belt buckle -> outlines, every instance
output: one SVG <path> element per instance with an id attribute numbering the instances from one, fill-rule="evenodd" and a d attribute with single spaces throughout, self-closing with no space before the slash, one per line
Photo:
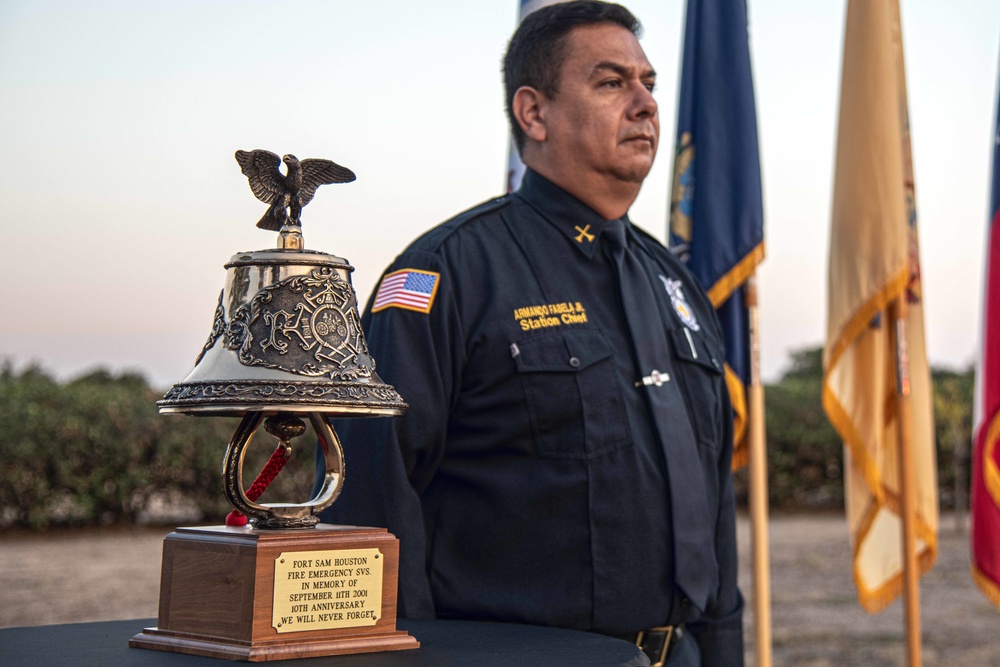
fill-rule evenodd
<path id="1" fill-rule="evenodd" d="M 664 667 L 673 641 L 675 630 L 675 626 L 662 626 L 658 627 L 654 627 L 638 633 L 635 641 L 635 645 L 645 652 L 643 645 L 646 638 L 647 633 L 662 632 L 665 634 L 657 662 L 651 664 L 650 667 Z"/>

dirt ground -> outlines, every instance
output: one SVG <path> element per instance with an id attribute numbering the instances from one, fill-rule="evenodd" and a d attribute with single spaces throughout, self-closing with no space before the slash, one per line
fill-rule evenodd
<path id="1" fill-rule="evenodd" d="M 812 667 L 843 665 L 892 666 L 905 664 L 905 641 L 902 606 L 898 601 L 878 615 L 867 615 L 857 603 L 851 575 L 850 550 L 845 520 L 838 516 L 773 516 L 770 526 L 772 593 L 773 664 Z M 139 529 L 131 530 L 94 530 L 37 534 L 14 532 L 0 537 L 0 627 L 155 617 L 157 605 L 162 541 L 169 529 Z M 924 665 L 1000 666 L 1000 611 L 988 603 L 970 579 L 967 535 L 954 529 L 951 517 L 943 517 L 937 566 L 920 581 Z M 749 523 L 742 517 L 739 524 L 742 588 L 747 599 L 746 633 L 748 666 L 754 664 L 750 566 Z"/>

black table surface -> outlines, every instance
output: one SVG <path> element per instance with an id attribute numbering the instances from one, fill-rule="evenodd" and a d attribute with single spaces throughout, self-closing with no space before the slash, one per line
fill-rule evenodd
<path id="1" fill-rule="evenodd" d="M 584 632 L 515 624 L 441 620 L 423 621 L 399 619 L 398 627 L 407 631 L 421 643 L 420 649 L 279 661 L 281 665 L 309 665 L 315 667 L 446 667 L 468 666 L 487 667 L 559 666 L 576 667 L 642 667 L 650 664 L 645 656 L 629 642 Z M 0 629 L 0 664 L 14 666 L 112 666 L 195 667 L 226 664 L 217 659 L 128 647 L 128 640 L 144 628 L 156 626 L 156 619 L 129 620 Z"/>

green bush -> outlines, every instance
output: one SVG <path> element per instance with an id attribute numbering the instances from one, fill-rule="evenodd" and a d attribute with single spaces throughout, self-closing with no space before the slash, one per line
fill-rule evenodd
<path id="1" fill-rule="evenodd" d="M 0 526 L 44 527 L 58 525 L 92 525 L 141 522 L 221 522 L 230 509 L 222 490 L 221 469 L 225 449 L 239 421 L 233 418 L 158 415 L 155 403 L 162 393 L 151 389 L 142 377 L 132 374 L 113 376 L 101 370 L 65 383 L 57 382 L 41 370 L 31 366 L 17 374 L 8 363 L 0 372 Z M 770 504 L 777 510 L 843 510 L 843 451 L 841 441 L 827 419 L 821 405 L 822 362 L 819 348 L 794 352 L 791 367 L 779 381 L 765 388 Z M 933 371 L 936 434 L 942 509 L 967 506 L 963 491 L 968 488 L 968 444 L 971 437 L 972 372 Z M 301 501 L 309 497 L 314 473 L 313 456 L 314 435 L 309 431 L 294 441 L 294 457 L 260 500 L 265 501 Z M 261 428 L 248 451 L 244 484 L 248 488 L 276 444 Z M 737 473 L 737 498 L 746 501 L 746 470 Z"/>
<path id="2" fill-rule="evenodd" d="M 935 439 L 937 447 L 938 479 L 942 509 L 967 508 L 970 478 L 973 407 L 974 373 L 971 369 L 959 372 L 934 368 L 932 375 L 934 391 Z"/>
<path id="3" fill-rule="evenodd" d="M 765 387 L 765 419 L 767 438 L 769 496 L 772 507 L 779 509 L 839 509 L 843 507 L 843 444 L 827 419 L 821 403 L 822 379 L 822 350 L 814 349 L 794 353 L 790 368 L 779 382 Z M 745 482 L 745 472 L 739 478 Z"/>
<path id="4" fill-rule="evenodd" d="M 843 444 L 828 420 L 822 407 L 822 348 L 809 348 L 792 353 L 790 368 L 778 382 L 765 387 L 765 413 L 767 440 L 769 498 L 772 508 L 782 510 L 842 510 L 844 506 L 843 479 Z M 958 490 L 968 489 L 969 472 L 968 449 L 971 438 L 973 373 L 971 369 L 959 372 L 934 369 L 932 375 L 940 505 L 942 510 L 967 507 L 967 501 Z M 747 483 L 745 470 L 737 474 L 737 492 L 741 502 L 745 501 Z"/>
<path id="5" fill-rule="evenodd" d="M 132 374 L 113 376 L 102 370 L 61 384 L 34 366 L 16 374 L 8 363 L 0 372 L 0 467 L 0 525 L 34 527 L 128 523 L 139 521 L 221 521 L 230 508 L 222 491 L 221 469 L 224 452 L 239 420 L 228 418 L 159 415 L 155 403 L 163 395 L 149 387 L 142 377 Z M 297 439 L 298 453 L 261 500 L 302 500 L 308 497 L 313 473 L 311 441 L 308 435 Z M 244 469 L 247 488 L 275 446 L 275 440 L 261 429 L 252 443 Z"/>

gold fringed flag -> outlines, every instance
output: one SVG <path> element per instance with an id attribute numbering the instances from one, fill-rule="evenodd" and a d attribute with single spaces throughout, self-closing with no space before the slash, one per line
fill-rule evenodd
<path id="1" fill-rule="evenodd" d="M 743 287 L 764 258 L 763 212 L 755 103 L 749 47 L 747 7 L 744 0 L 688 0 L 679 101 L 669 228 L 669 244 L 708 293 L 724 333 L 726 358 L 725 375 L 734 413 L 734 470 L 747 464 L 748 403 L 745 388 L 751 381 L 750 323 Z"/>
<path id="2" fill-rule="evenodd" d="M 902 592 L 902 539 L 897 432 L 899 428 L 895 407 L 896 359 L 888 307 L 896 298 L 908 299 L 905 333 L 908 345 L 912 439 L 908 443 L 914 462 L 916 556 L 922 574 L 934 564 L 937 552 L 938 505 L 929 371 L 925 350 L 917 232 L 899 7 L 896 0 L 850 0 L 847 11 L 830 246 L 827 339 L 824 354 L 823 404 L 828 417 L 845 443 L 845 492 L 847 517 L 852 541 L 854 576 L 861 605 L 871 613 L 882 609 Z"/>

